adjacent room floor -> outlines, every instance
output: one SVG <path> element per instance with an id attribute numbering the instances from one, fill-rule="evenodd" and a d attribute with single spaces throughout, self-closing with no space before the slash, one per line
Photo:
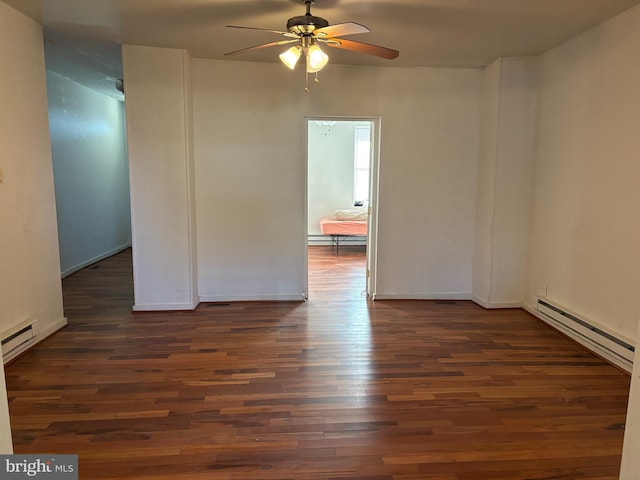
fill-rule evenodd
<path id="1" fill-rule="evenodd" d="M 308 246 L 309 299 L 312 303 L 351 300 L 358 300 L 366 297 L 366 246 L 359 246 L 341 245 L 337 254 L 335 247 L 327 245 Z"/>
<path id="2" fill-rule="evenodd" d="M 618 479 L 630 377 L 521 310 L 487 311 L 470 302 L 370 301 L 364 295 L 364 250 L 343 250 L 338 257 L 328 247 L 313 249 L 310 258 L 310 301 L 303 303 L 264 302 L 202 305 L 193 313 L 132 313 L 131 252 L 124 252 L 64 280 L 65 309 L 70 325 L 8 366 L 6 370 L 15 453 L 79 453 L 81 479 L 279 479 L 406 479 L 458 480 L 481 479 Z"/>

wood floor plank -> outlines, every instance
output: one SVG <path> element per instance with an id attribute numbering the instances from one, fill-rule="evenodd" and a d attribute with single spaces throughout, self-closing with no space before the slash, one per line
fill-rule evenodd
<path id="1" fill-rule="evenodd" d="M 467 301 L 369 301 L 365 295 L 365 247 L 343 246 L 338 256 L 330 247 L 310 247 L 309 301 L 304 303 L 248 302 L 202 305 L 194 312 L 131 313 L 133 288 L 129 250 L 68 277 L 63 284 L 65 311 L 70 325 L 7 366 L 6 373 L 13 435 L 16 453 L 79 453 L 81 479 L 165 480 L 170 479 L 284 479 L 401 480 L 613 479 L 618 477 L 630 377 L 520 309 L 489 311 Z"/>

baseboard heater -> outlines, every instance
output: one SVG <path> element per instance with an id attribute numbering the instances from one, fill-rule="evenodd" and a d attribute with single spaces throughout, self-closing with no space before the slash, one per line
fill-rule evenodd
<path id="1" fill-rule="evenodd" d="M 333 241 L 332 236 L 328 235 L 308 235 L 308 245 L 334 245 Z M 341 236 L 340 241 L 340 245 L 367 245 L 367 237 L 363 236 Z"/>
<path id="2" fill-rule="evenodd" d="M 560 306 L 552 304 L 546 299 L 538 298 L 536 305 L 536 312 L 540 318 L 563 332 L 589 349 L 627 371 L 631 372 L 633 365 L 633 360 L 635 348 L 628 340 L 622 339 L 587 320 L 567 311 Z"/>
<path id="3" fill-rule="evenodd" d="M 2 350 L 3 363 L 6 363 L 26 350 L 35 342 L 36 336 L 35 321 L 29 321 L 21 324 L 2 334 L 0 338 L 0 342 Z"/>

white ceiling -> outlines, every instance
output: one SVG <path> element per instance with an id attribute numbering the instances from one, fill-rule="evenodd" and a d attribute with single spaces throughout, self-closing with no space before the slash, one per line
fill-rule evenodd
<path id="1" fill-rule="evenodd" d="M 286 31 L 286 22 L 289 17 L 305 14 L 304 0 L 2 0 L 43 24 L 45 28 L 45 49 L 48 68 L 97 90 L 116 95 L 114 79 L 121 78 L 120 45 L 124 43 L 186 49 L 195 57 L 218 59 L 276 62 L 278 53 L 286 47 L 264 49 L 232 57 L 224 57 L 225 52 L 282 39 L 278 35 L 267 32 L 225 28 L 226 24 L 241 25 Z M 331 63 L 363 65 L 474 67 L 486 65 L 501 56 L 536 55 L 593 26 L 637 4 L 637 0 L 316 0 L 311 13 L 325 18 L 332 24 L 352 21 L 367 25 L 373 32 L 348 38 L 400 50 L 399 59 L 388 60 L 348 51 L 329 49 Z"/>

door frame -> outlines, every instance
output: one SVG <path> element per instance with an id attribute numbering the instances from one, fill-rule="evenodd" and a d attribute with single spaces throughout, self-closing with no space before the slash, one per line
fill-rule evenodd
<path id="1" fill-rule="evenodd" d="M 308 277 L 309 279 L 308 258 L 308 152 L 309 147 L 308 124 L 312 121 L 334 121 L 338 122 L 355 121 L 371 122 L 372 126 L 371 139 L 371 149 L 370 170 L 368 224 L 366 255 L 366 296 L 375 300 L 377 279 L 378 241 L 378 224 L 380 153 L 381 125 L 381 118 L 373 116 L 339 116 L 305 115 L 304 121 L 304 231 L 303 288 L 304 299 L 308 300 L 309 296 Z"/>

